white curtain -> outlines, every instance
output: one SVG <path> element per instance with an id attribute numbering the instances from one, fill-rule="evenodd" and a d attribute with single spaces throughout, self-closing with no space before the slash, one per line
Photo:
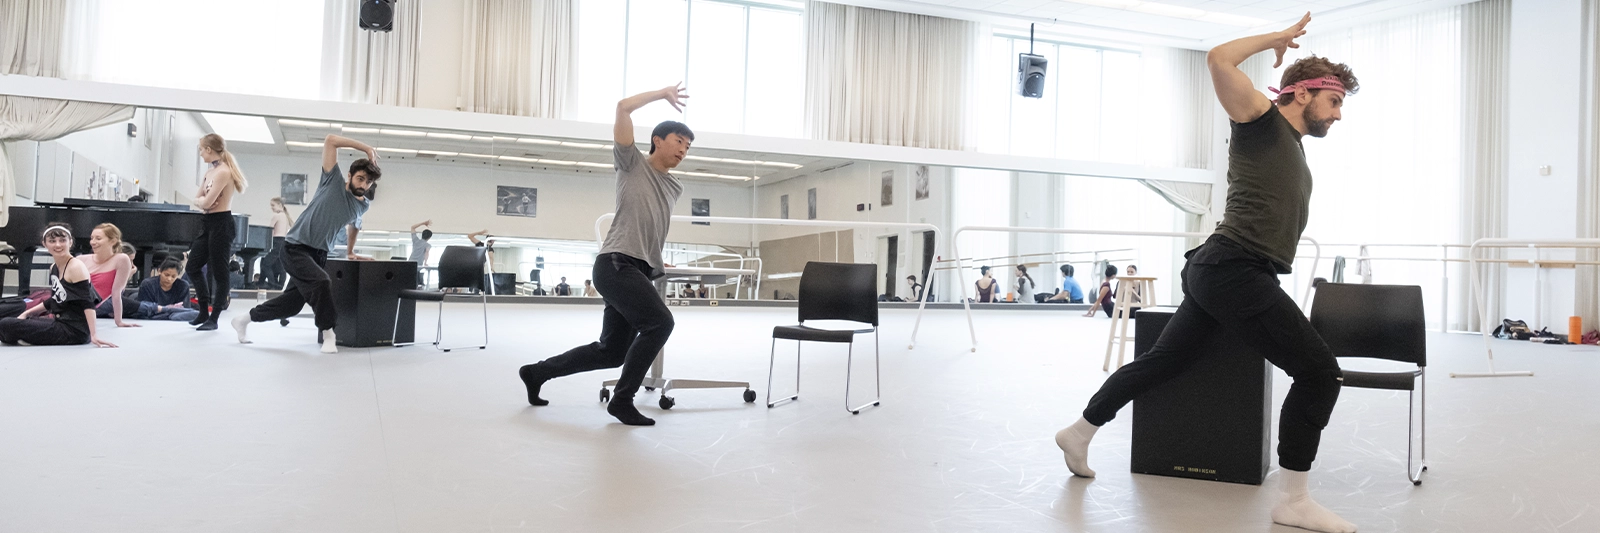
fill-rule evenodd
<path id="1" fill-rule="evenodd" d="M 394 28 L 388 32 L 368 31 L 358 27 L 360 1 L 356 0 L 330 0 L 325 5 L 324 20 L 324 52 L 322 66 L 322 95 L 324 99 L 412 107 L 415 103 L 419 32 L 422 11 L 421 0 L 408 0 L 394 3 Z"/>
<path id="2" fill-rule="evenodd" d="M 1581 238 L 1600 238 L 1600 66 L 1595 63 L 1600 60 L 1600 0 L 1584 0 L 1582 10 L 1582 99 L 1580 103 L 1580 119 L 1582 126 L 1582 141 L 1580 145 L 1582 164 L 1578 178 L 1579 193 L 1577 199 L 1578 226 L 1576 235 Z M 1584 319 L 1585 329 L 1593 329 L 1600 316 L 1600 270 L 1593 266 L 1578 265 L 1576 272 L 1575 312 Z M 1591 261 L 1600 259 L 1594 250 L 1581 250 L 1578 259 Z"/>
<path id="3" fill-rule="evenodd" d="M 1209 168 L 1217 102 L 1206 64 L 1206 52 L 1151 46 L 1141 52 L 1143 72 L 1143 101 L 1149 103 L 1141 109 L 1145 124 L 1151 125 L 1141 141 L 1146 147 L 1140 152 L 1143 164 L 1162 167 Z M 1204 217 L 1211 209 L 1212 185 L 1207 183 L 1192 183 L 1155 180 L 1139 180 L 1143 184 L 1184 213 L 1184 227 L 1185 231 L 1198 231 Z"/>
<path id="4" fill-rule="evenodd" d="M 74 132 L 132 119 L 134 114 L 134 107 L 128 106 L 11 96 L 0 96 L 0 227 L 8 223 L 9 208 L 13 200 L 15 188 L 11 165 L 4 148 L 4 142 L 24 140 L 41 141 L 53 140 Z"/>
<path id="5" fill-rule="evenodd" d="M 465 5 L 461 92 L 465 111 L 552 118 L 562 118 L 575 91 L 573 74 L 575 11 L 572 0 L 468 0 Z"/>
<path id="6" fill-rule="evenodd" d="M 0 73 L 47 77 L 61 77 L 62 44 L 68 8 L 66 0 L 0 0 Z"/>
<path id="7" fill-rule="evenodd" d="M 815 139 L 956 150 L 967 149 L 969 97 L 974 91 L 970 82 L 975 70 L 978 25 L 972 22 L 812 1 L 806 6 L 806 135 Z"/>
<path id="8" fill-rule="evenodd" d="M 1507 236 L 1508 157 L 1509 117 L 1508 107 L 1511 0 L 1484 0 L 1458 7 L 1461 21 L 1461 150 L 1459 242 L 1470 243 L 1479 238 Z M 1491 321 L 1503 316 L 1503 293 L 1505 270 L 1504 265 L 1483 265 L 1480 271 Z M 1461 298 L 1452 298 L 1462 318 L 1452 326 L 1474 331 L 1483 326 L 1479 319 L 1482 310 L 1464 296 L 1470 294 L 1468 270 L 1463 266 L 1455 276 Z M 1482 257 L 1496 258 L 1495 250 L 1484 251 Z M 1581 214 L 1585 204 L 1580 194 L 1579 207 Z"/>

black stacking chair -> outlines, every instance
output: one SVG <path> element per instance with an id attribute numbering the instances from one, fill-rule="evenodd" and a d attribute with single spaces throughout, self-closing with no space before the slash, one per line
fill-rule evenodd
<path id="1" fill-rule="evenodd" d="M 421 301 L 439 301 L 439 309 L 435 340 L 432 346 L 445 352 L 458 348 L 466 348 L 471 346 L 448 348 L 441 347 L 443 305 L 446 295 L 445 289 L 465 289 L 476 290 L 482 299 L 483 309 L 484 343 L 476 347 L 486 349 L 488 336 L 487 321 L 487 292 L 484 288 L 486 255 L 485 248 L 472 246 L 447 246 L 441 256 L 438 268 L 439 284 L 439 291 L 433 291 L 413 289 L 400 291 L 399 298 Z M 396 325 L 396 334 L 399 323 L 397 306 Z M 393 346 L 404 346 L 415 343 L 397 344 Z"/>
<path id="2" fill-rule="evenodd" d="M 1336 356 L 1380 359 L 1416 364 L 1416 369 L 1399 372 L 1383 372 L 1343 371 L 1343 387 L 1408 391 L 1408 408 L 1407 475 L 1414 485 L 1420 485 L 1422 473 L 1426 471 L 1426 401 L 1425 386 L 1426 348 L 1424 305 L 1420 286 L 1349 284 L 1318 282 L 1311 310 L 1310 322 Z M 1420 468 L 1413 466 L 1413 430 L 1421 436 L 1417 464 Z M 1420 395 L 1420 429 L 1415 423 L 1414 407 Z"/>
<path id="3" fill-rule="evenodd" d="M 848 344 L 845 408 L 854 415 L 863 409 L 880 404 L 881 384 L 878 345 L 878 310 L 876 298 L 877 269 L 875 264 L 808 262 L 802 274 L 799 291 L 799 325 L 774 327 L 773 344 L 769 359 L 769 382 L 767 390 L 767 404 L 769 408 L 787 401 L 797 401 L 799 393 L 800 344 L 806 341 Z M 874 339 L 875 395 L 871 403 L 853 407 L 850 401 L 850 388 L 853 365 L 853 345 L 856 334 L 873 333 Z M 775 346 L 778 339 L 797 340 L 796 380 L 795 393 L 776 402 L 772 401 L 773 370 L 775 366 Z M 856 329 L 826 329 L 811 327 L 804 323 L 809 320 L 842 320 L 868 324 L 872 327 Z"/>

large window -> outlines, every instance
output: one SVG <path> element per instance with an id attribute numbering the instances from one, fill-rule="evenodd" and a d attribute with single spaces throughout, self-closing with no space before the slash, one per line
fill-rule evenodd
<path id="1" fill-rule="evenodd" d="M 69 46 L 84 52 L 76 73 L 91 80 L 152 86 L 312 99 L 319 96 L 324 4 L 319 0 L 276 0 L 268 8 L 254 2 L 219 2 L 208 0 L 168 0 L 160 2 L 102 1 L 73 24 Z"/>
<path id="2" fill-rule="evenodd" d="M 1016 94 L 1016 73 L 1018 54 L 1029 52 L 1030 44 L 1027 39 L 995 35 L 981 63 L 980 130 L 979 150 L 985 152 L 1110 162 L 1137 163 L 1141 123 L 1139 98 L 1142 86 L 1141 54 L 1134 51 L 1097 48 L 1036 40 L 1032 46 L 1033 53 L 1046 57 L 1048 65 L 1043 98 L 1025 98 Z"/>
<path id="3" fill-rule="evenodd" d="M 690 95 L 689 105 L 681 114 L 666 105 L 652 105 L 634 114 L 635 124 L 644 125 L 666 120 L 682 120 L 696 130 L 794 137 L 802 136 L 803 69 L 802 3 L 796 2 L 717 1 L 713 0 L 583 0 L 579 2 L 577 119 L 594 122 L 612 122 L 617 99 L 683 81 Z"/>

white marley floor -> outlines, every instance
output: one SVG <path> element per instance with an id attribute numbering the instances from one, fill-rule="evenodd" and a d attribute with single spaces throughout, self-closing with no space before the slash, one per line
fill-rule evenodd
<path id="1" fill-rule="evenodd" d="M 843 348 L 809 348 L 802 401 L 771 410 L 741 401 L 738 390 L 676 391 L 677 408 L 661 412 L 652 392 L 638 401 L 659 426 L 635 429 L 613 423 L 596 398 L 606 370 L 559 380 L 545 388 L 551 407 L 527 407 L 516 367 L 593 339 L 599 328 L 599 307 L 500 305 L 493 307 L 491 348 L 442 354 L 424 346 L 314 353 L 310 320 L 253 326 L 254 345 L 238 346 L 228 331 L 200 334 L 174 322 L 109 332 L 122 349 L 0 347 L 0 532 L 184 531 L 191 532 L 708 531 L 941 531 L 1242 532 L 1297 531 L 1269 524 L 1276 476 L 1260 487 L 1128 474 L 1128 414 L 1107 426 L 1090 451 L 1099 479 L 1072 479 L 1050 437 L 1073 418 L 1105 376 L 1099 369 L 1107 321 L 1064 313 L 985 311 L 978 318 L 984 348 L 970 354 L 960 312 L 930 312 L 918 349 L 906 351 L 912 313 L 885 312 L 883 406 L 852 417 L 843 408 Z M 1327 432 L 1313 480 L 1314 495 L 1366 531 L 1600 531 L 1600 349 L 1498 342 L 1501 369 L 1535 369 L 1537 378 L 1449 379 L 1447 372 L 1483 369 L 1482 343 L 1473 336 L 1431 334 L 1430 471 L 1420 488 L 1404 478 L 1405 396 L 1387 392 L 1346 390 Z M 669 376 L 755 381 L 764 394 L 770 326 L 793 321 L 793 309 L 681 308 L 667 363 Z M 453 307 L 460 341 L 473 334 L 473 307 Z"/>

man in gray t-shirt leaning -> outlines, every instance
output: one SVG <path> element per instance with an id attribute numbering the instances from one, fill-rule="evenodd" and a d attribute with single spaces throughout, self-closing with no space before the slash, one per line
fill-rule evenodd
<path id="1" fill-rule="evenodd" d="M 340 232 L 345 233 L 347 257 L 352 260 L 372 260 L 353 252 L 359 225 L 353 224 L 369 209 L 372 190 L 382 175 L 375 163 L 377 156 L 373 148 L 359 141 L 336 135 L 328 135 L 324 141 L 322 173 L 318 187 L 306 208 L 287 234 L 283 263 L 291 282 L 278 297 L 258 305 L 232 321 L 241 343 L 247 343 L 246 328 L 250 323 L 284 319 L 298 314 L 305 305 L 311 305 L 322 340 L 322 353 L 337 353 L 335 334 L 336 312 L 331 293 L 331 280 L 325 269 L 328 254 Z M 353 148 L 368 155 L 350 164 L 350 180 L 346 181 L 338 166 L 337 152 L 341 148 Z"/>
<path id="2" fill-rule="evenodd" d="M 673 121 L 662 122 L 651 133 L 649 156 L 642 154 L 635 146 L 632 112 L 656 100 L 666 100 L 680 112 L 688 95 L 679 85 L 629 97 L 618 103 L 614 134 L 614 157 L 617 173 L 616 214 L 593 268 L 593 281 L 605 303 L 602 333 L 598 342 L 576 347 L 560 355 L 521 368 L 519 374 L 526 386 L 530 405 L 540 406 L 549 403 L 538 396 L 541 386 L 550 379 L 595 369 L 623 367 L 607 412 L 627 425 L 653 425 L 655 421 L 642 415 L 633 404 L 634 397 L 653 361 L 670 336 L 674 325 L 672 314 L 658 295 L 652 280 L 665 274 L 661 253 L 669 226 L 671 214 L 683 186 L 668 172 L 682 162 L 695 136 L 686 125 Z"/>
<path id="3" fill-rule="evenodd" d="M 431 226 L 431 219 L 416 224 L 411 227 L 411 251 L 408 259 L 416 264 L 418 270 L 417 279 L 417 286 L 422 287 L 426 285 L 426 279 L 425 270 L 431 246 L 429 241 L 434 233 L 426 227 Z M 424 228 L 419 233 L 417 228 Z"/>

